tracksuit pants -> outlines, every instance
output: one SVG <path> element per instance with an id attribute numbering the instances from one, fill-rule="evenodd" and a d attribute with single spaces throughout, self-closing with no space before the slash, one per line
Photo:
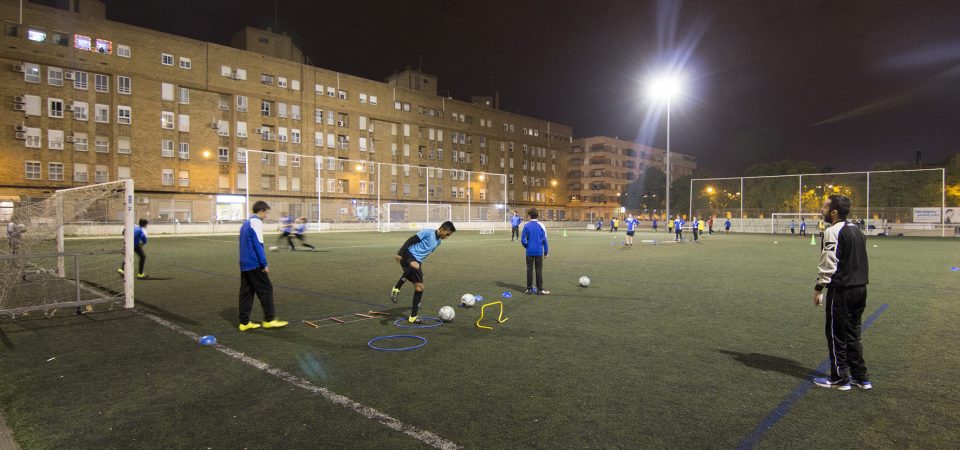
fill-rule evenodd
<path id="1" fill-rule="evenodd" d="M 858 380 L 868 380 L 868 373 L 864 362 L 862 345 L 860 341 L 861 331 L 861 320 L 866 304 L 867 291 L 865 286 L 834 288 L 827 289 L 825 299 L 826 310 L 825 333 L 828 346 L 830 365 L 830 376 L 832 380 L 845 379 L 849 377 Z"/>
<path id="2" fill-rule="evenodd" d="M 268 274 L 259 268 L 241 272 L 241 284 L 239 294 L 239 315 L 240 323 L 245 324 L 249 322 L 253 304 L 254 295 L 256 295 L 260 300 L 264 316 L 264 321 L 268 322 L 274 320 L 275 314 L 273 295 L 273 287 Z"/>

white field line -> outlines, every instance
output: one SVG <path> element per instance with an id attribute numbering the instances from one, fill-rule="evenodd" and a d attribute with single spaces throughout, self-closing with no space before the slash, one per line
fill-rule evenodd
<path id="1" fill-rule="evenodd" d="M 458 445 L 431 432 L 402 422 L 376 409 L 363 405 L 344 396 L 333 392 L 323 387 L 314 385 L 307 380 L 271 366 L 264 362 L 248 356 L 243 353 L 220 344 L 215 344 L 213 348 L 239 361 L 254 367 L 268 374 L 295 386 L 316 394 L 328 401 L 337 405 L 353 411 L 368 419 L 372 419 L 393 430 L 401 432 L 434 448 L 441 449 L 459 449 Z M 199 335 L 182 327 L 152 314 L 137 310 L 133 310 L 138 314 L 174 331 L 186 336 L 195 341 L 200 339 Z"/>

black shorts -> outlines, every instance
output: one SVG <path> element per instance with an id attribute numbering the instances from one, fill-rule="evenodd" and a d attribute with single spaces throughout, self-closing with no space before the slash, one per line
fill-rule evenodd
<path id="1" fill-rule="evenodd" d="M 291 232 L 289 231 L 282 231 L 282 236 L 280 237 L 287 237 L 291 235 Z"/>
<path id="2" fill-rule="evenodd" d="M 628 236 L 634 236 L 635 232 L 633 231 L 627 231 L 626 234 Z"/>
<path id="3" fill-rule="evenodd" d="M 422 267 L 423 263 L 415 259 L 409 252 L 405 252 L 404 254 L 400 255 L 402 259 L 401 258 L 400 264 L 408 281 L 415 283 L 423 283 L 424 277 Z M 412 269 L 410 264 L 412 261 L 416 261 L 420 264 L 418 269 Z"/>

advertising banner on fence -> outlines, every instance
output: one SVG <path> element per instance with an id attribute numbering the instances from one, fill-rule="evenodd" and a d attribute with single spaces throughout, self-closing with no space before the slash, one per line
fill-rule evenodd
<path id="1" fill-rule="evenodd" d="M 946 224 L 953 224 L 960 223 L 960 215 L 957 215 L 960 209 L 960 208 L 954 208 L 923 207 L 919 208 L 913 208 L 913 222 L 918 223 L 941 223 L 941 210 L 943 213 L 943 222 Z"/>

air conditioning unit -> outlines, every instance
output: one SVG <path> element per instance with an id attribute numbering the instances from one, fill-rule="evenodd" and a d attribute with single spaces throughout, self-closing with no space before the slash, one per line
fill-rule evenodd
<path id="1" fill-rule="evenodd" d="M 22 124 L 19 124 L 15 126 L 15 131 L 18 132 L 24 132 L 26 131 L 26 127 Z"/>
<path id="2" fill-rule="evenodd" d="M 23 96 L 14 96 L 14 102 L 17 103 L 25 103 L 25 97 Z"/>
<path id="3" fill-rule="evenodd" d="M 26 133 L 24 132 L 16 132 L 15 134 L 15 138 L 19 140 L 25 140 L 26 138 Z"/>
<path id="4" fill-rule="evenodd" d="M 257 128 L 255 131 L 256 134 L 263 134 L 265 130 L 262 128 Z"/>
<path id="5" fill-rule="evenodd" d="M 16 111 L 25 111 L 25 106 L 24 104 L 16 103 L 18 104 L 14 104 L 14 108 L 12 108 Z"/>
<path id="6" fill-rule="evenodd" d="M 23 65 L 21 64 L 17 64 L 13 66 L 13 70 L 16 72 L 24 73 L 25 71 L 25 69 Z"/>
<path id="7" fill-rule="evenodd" d="M 217 122 L 214 122 L 210 124 L 210 127 L 215 130 L 218 130 L 219 128 L 219 126 Z"/>
<path id="8" fill-rule="evenodd" d="M 65 136 L 65 141 L 69 143 L 73 143 L 75 141 L 75 137 L 72 135 L 67 135 L 69 136 Z"/>
<path id="9" fill-rule="evenodd" d="M 73 112 L 74 110 L 74 108 L 72 104 L 68 104 L 64 105 L 64 110 L 67 112 Z"/>
<path id="10" fill-rule="evenodd" d="M 65 72 L 64 75 L 64 79 L 67 80 L 75 80 L 75 72 Z"/>
<path id="11" fill-rule="evenodd" d="M 343 121 L 337 121 L 337 126 L 343 127 L 344 126 L 345 126 Z"/>

